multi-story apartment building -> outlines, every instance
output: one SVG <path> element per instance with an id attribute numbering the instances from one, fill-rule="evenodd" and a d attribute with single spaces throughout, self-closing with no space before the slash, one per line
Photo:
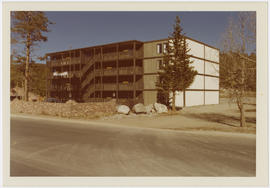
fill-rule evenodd
<path id="1" fill-rule="evenodd" d="M 71 99 L 84 102 L 93 101 L 102 101 L 108 99 L 114 98 L 118 100 L 127 99 L 133 99 L 148 104 L 153 103 L 157 101 L 157 93 L 156 84 L 158 76 L 158 71 L 161 64 L 164 50 L 167 43 L 167 39 L 143 42 L 135 40 L 77 49 L 51 53 L 47 53 L 47 65 L 48 69 L 47 80 L 47 97 L 53 97 L 65 101 Z M 215 104 L 219 102 L 219 50 L 215 48 L 198 41 L 196 41 L 187 37 L 187 42 L 190 49 L 190 57 L 193 62 L 193 65 L 198 72 L 193 83 L 184 93 L 180 92 L 177 95 L 176 105 L 180 106 L 184 105 L 189 106 L 207 104 Z"/>

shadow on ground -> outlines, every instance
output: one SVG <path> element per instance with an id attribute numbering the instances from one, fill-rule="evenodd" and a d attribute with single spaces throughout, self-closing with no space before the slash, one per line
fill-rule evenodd
<path id="1" fill-rule="evenodd" d="M 234 127 L 239 127 L 239 124 L 240 118 L 238 117 L 226 115 L 214 113 L 199 113 L 201 114 L 193 113 L 187 113 L 189 114 L 184 114 L 184 116 L 190 118 L 194 118 L 203 120 L 211 122 L 219 123 Z M 246 122 L 249 123 L 256 123 L 256 118 L 254 117 L 246 117 Z"/>

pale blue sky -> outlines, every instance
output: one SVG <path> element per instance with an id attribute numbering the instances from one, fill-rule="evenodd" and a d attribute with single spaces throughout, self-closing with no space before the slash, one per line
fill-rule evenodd
<path id="1" fill-rule="evenodd" d="M 90 46 L 122 41 L 129 40 L 138 40 L 142 41 L 155 40 L 168 37 L 169 33 L 172 32 L 174 21 L 176 16 L 179 16 L 181 20 L 181 24 L 187 36 L 218 48 L 220 42 L 221 36 L 224 32 L 228 22 L 229 17 L 236 17 L 237 12 L 154 12 L 97 12 L 93 11 L 89 12 L 54 12 L 50 11 L 45 13 L 51 21 L 56 24 L 50 26 L 51 32 L 47 33 L 48 41 L 39 45 L 39 47 L 36 47 L 35 54 L 41 56 L 46 53 Z"/>

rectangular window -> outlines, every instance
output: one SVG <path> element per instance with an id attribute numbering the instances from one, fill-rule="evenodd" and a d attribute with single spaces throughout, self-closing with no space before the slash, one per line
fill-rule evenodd
<path id="1" fill-rule="evenodd" d="M 162 53 L 162 44 L 157 44 L 157 53 L 160 54 Z"/>
<path id="2" fill-rule="evenodd" d="M 163 64 L 162 60 L 158 60 L 158 65 L 159 69 L 161 69 L 163 65 Z"/>
<path id="3" fill-rule="evenodd" d="M 163 45 L 164 49 L 163 52 L 166 53 L 167 51 L 168 43 L 164 43 Z"/>

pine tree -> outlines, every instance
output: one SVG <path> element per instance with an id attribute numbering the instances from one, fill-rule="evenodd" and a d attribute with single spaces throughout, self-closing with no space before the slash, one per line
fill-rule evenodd
<path id="1" fill-rule="evenodd" d="M 23 90 L 25 91 L 24 100 L 28 101 L 29 80 L 30 78 L 29 69 L 31 58 L 31 53 L 33 49 L 33 46 L 37 44 L 39 42 L 43 42 L 47 41 L 47 37 L 43 35 L 44 33 L 49 32 L 48 28 L 49 24 L 52 24 L 45 15 L 44 12 L 36 11 L 13 11 L 15 12 L 11 12 L 11 22 L 12 42 L 15 43 L 19 43 L 24 45 L 26 57 L 25 58 L 24 84 L 25 89 Z"/>
<path id="2" fill-rule="evenodd" d="M 158 89 L 165 95 L 169 96 L 170 92 L 172 95 L 172 110 L 175 111 L 175 97 L 177 91 L 181 91 L 185 93 L 185 89 L 191 85 L 194 80 L 197 71 L 191 66 L 192 62 L 189 58 L 188 52 L 190 50 L 187 45 L 185 36 L 182 32 L 183 30 L 180 25 L 180 18 L 177 16 L 175 21 L 173 33 L 168 37 L 168 41 L 163 59 L 163 65 L 160 69 L 159 74 L 159 81 L 157 84 Z"/>

